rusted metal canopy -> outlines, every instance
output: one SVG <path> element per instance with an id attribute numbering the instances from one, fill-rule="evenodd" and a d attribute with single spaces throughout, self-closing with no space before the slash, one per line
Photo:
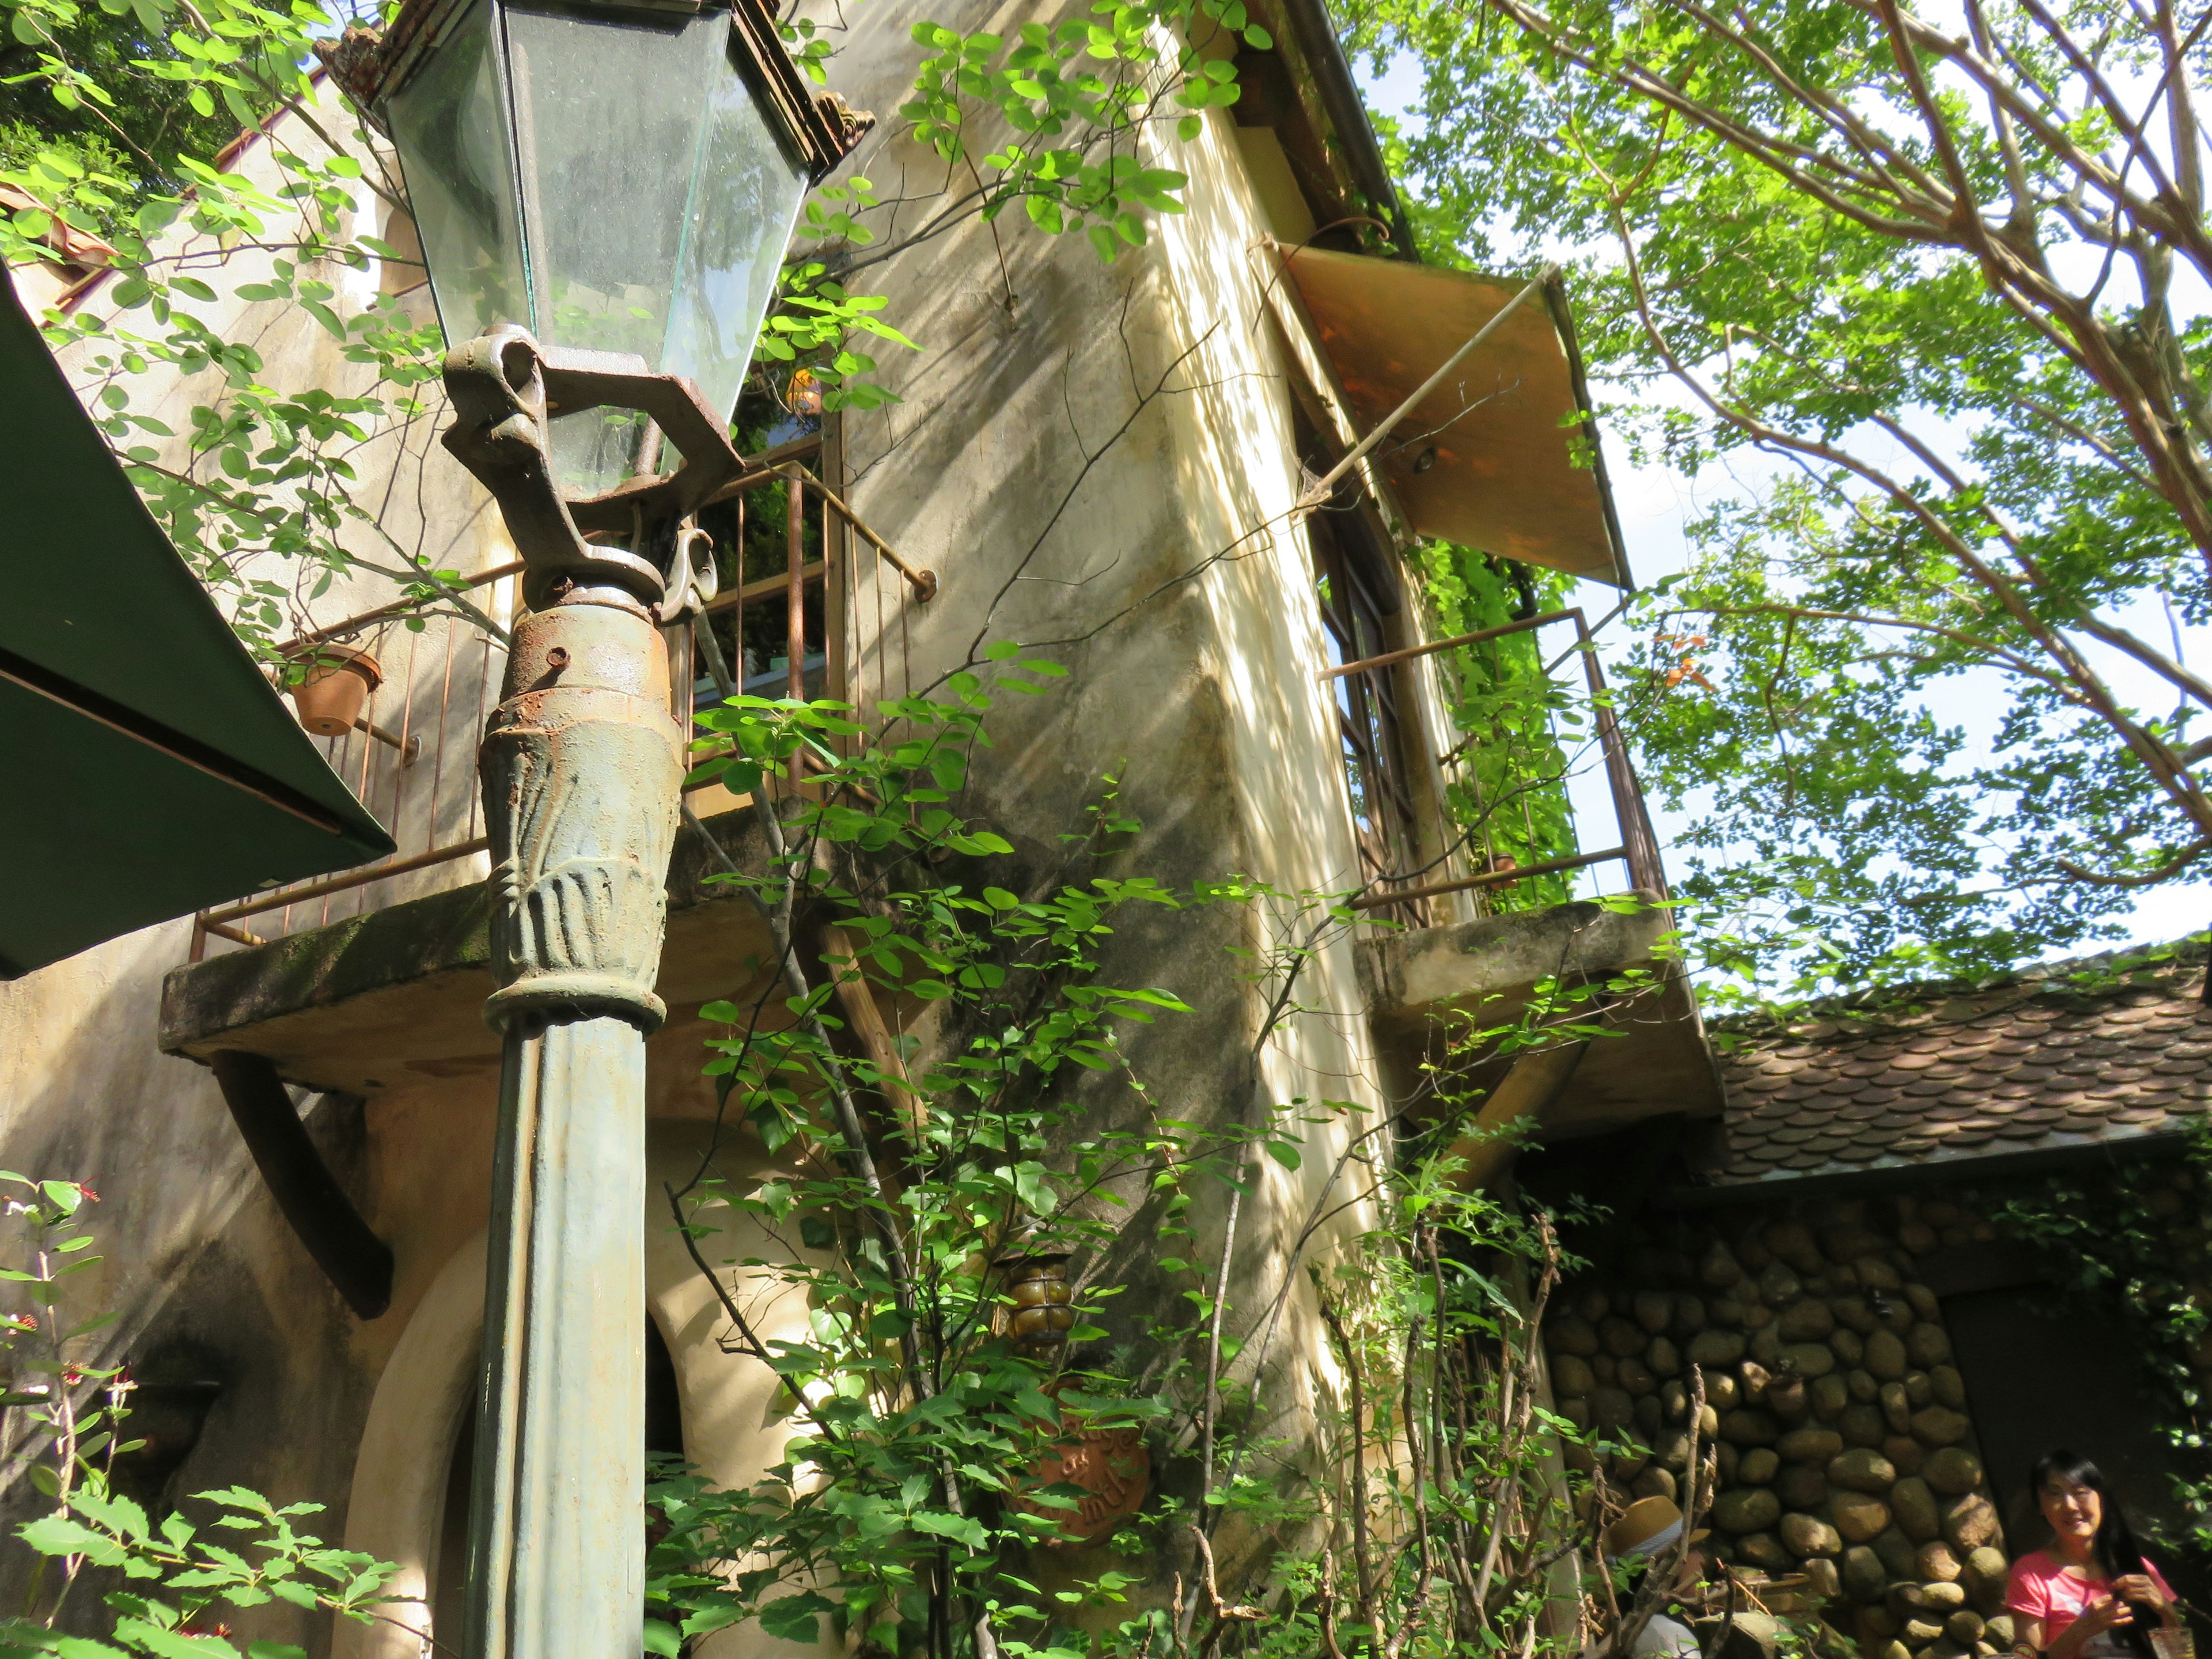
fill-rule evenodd
<path id="1" fill-rule="evenodd" d="M 1632 586 L 1594 428 L 1586 417 L 1590 408 L 1563 289 L 1547 287 L 1545 307 L 1526 304 L 1403 422 L 1379 453 L 1386 473 L 1417 532 L 1623 587 Z M 1308 247 L 1277 250 L 1278 266 L 1297 291 L 1363 432 L 1389 415 L 1513 298 L 1524 282 Z"/>

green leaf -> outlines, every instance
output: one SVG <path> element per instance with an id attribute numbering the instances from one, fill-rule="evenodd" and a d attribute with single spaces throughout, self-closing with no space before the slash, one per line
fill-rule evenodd
<path id="1" fill-rule="evenodd" d="M 114 1629 L 118 1639 L 158 1659 L 238 1659 L 236 1650 L 228 1642 L 214 1636 L 185 1636 L 148 1620 L 125 1618 L 117 1620 Z"/>
<path id="2" fill-rule="evenodd" d="M 836 1611 L 835 1604 L 814 1592 L 801 1592 L 763 1603 L 758 1615 L 762 1628 L 769 1637 L 786 1641 L 812 1644 L 819 1640 L 819 1615 Z"/>
<path id="3" fill-rule="evenodd" d="M 80 1489 L 72 1494 L 71 1504 L 78 1512 L 132 1540 L 144 1540 L 150 1536 L 149 1522 L 143 1508 L 133 1499 L 119 1494 L 103 1496 L 96 1492 Z"/>
<path id="4" fill-rule="evenodd" d="M 18 1529 L 18 1535 L 40 1553 L 51 1556 L 82 1555 L 102 1567 L 118 1565 L 127 1553 L 118 1541 L 67 1516 L 56 1515 L 45 1516 L 27 1523 Z"/>

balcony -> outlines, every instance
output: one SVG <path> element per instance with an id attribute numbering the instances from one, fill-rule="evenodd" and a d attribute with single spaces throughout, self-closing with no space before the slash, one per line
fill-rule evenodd
<path id="1" fill-rule="evenodd" d="M 1374 880 L 1352 908 L 1389 924 L 1358 942 L 1360 988 L 1395 1097 L 1410 1099 L 1431 1073 L 1492 1103 L 1484 1116 L 1535 1117 L 1547 1139 L 1597 1134 L 1655 1115 L 1718 1116 L 1720 1087 L 1688 981 L 1671 946 L 1673 924 L 1662 859 L 1583 612 L 1571 607 L 1336 665 L 1322 678 L 1366 689 L 1340 699 L 1340 712 L 1379 703 L 1378 681 L 1419 659 L 1554 629 L 1571 629 L 1571 642 L 1543 668 L 1547 708 L 1550 673 L 1573 657 L 1582 663 L 1577 738 L 1605 783 L 1610 820 L 1594 836 L 1566 810 L 1566 775 L 1575 765 L 1551 715 L 1527 737 L 1550 758 L 1530 768 L 1534 777 L 1501 788 L 1465 769 L 1486 734 L 1468 733 L 1442 760 L 1453 809 L 1456 858 L 1470 872 Z M 1625 890 L 1607 899 L 1569 899 L 1560 878 L 1610 865 L 1625 875 Z M 1481 1036 L 1534 1018 L 1560 1034 L 1530 1048 Z M 1527 802 L 1548 790 L 1557 823 L 1548 834 L 1571 844 L 1543 848 Z M 1519 801 L 1513 836 L 1498 834 L 1501 816 Z M 1531 1090 L 1542 1097 L 1537 1107 L 1523 1109 Z"/>
<path id="2" fill-rule="evenodd" d="M 346 644 L 372 651 L 385 673 L 349 731 L 323 739 L 329 759 L 399 842 L 387 859 L 331 877 L 244 896 L 196 917 L 188 958 L 166 981 L 159 1042 L 165 1051 L 201 1058 L 224 1048 L 266 1054 L 289 1081 L 369 1096 L 410 1082 L 496 1070 L 500 1045 L 479 1012 L 490 990 L 489 864 L 475 753 L 505 671 L 504 644 L 447 602 L 430 615 L 401 600 L 305 634 L 295 645 Z M 909 568 L 820 481 L 835 463 L 834 439 L 814 434 L 768 450 L 699 516 L 715 541 L 721 590 L 697 616 L 664 629 L 680 714 L 716 705 L 732 684 L 753 695 L 884 700 L 908 694 L 902 644 L 911 607 L 933 592 L 934 578 Z M 670 915 L 659 986 L 675 1029 L 703 1000 L 727 994 L 768 939 L 750 902 L 706 882 L 720 860 L 700 832 L 681 832 L 670 873 Z M 748 802 L 713 784 L 686 788 L 687 805 L 726 851 L 754 868 L 766 866 Z M 499 624 L 514 614 L 520 561 L 496 562 L 460 586 L 462 599 Z"/>
<path id="3" fill-rule="evenodd" d="M 482 879 L 401 902 L 368 906 L 337 922 L 300 930 L 253 948 L 225 951 L 172 970 L 165 981 L 157 1043 L 164 1052 L 204 1060 L 224 1050 L 265 1055 L 286 1080 L 313 1089 L 372 1097 L 428 1080 L 496 1073 L 501 1040 L 483 1020 L 483 1002 L 496 987 L 490 969 L 490 893 Z M 774 960 L 773 941 L 750 900 L 706 878 L 723 866 L 706 836 L 749 868 L 768 867 L 754 814 L 738 808 L 702 820 L 706 830 L 680 830 L 671 863 L 667 930 L 657 988 L 671 1012 L 667 1030 L 697 1042 L 696 1008 L 748 980 L 747 957 Z"/>

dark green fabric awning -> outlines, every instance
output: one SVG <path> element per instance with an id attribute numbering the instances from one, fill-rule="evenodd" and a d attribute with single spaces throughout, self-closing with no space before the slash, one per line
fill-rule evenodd
<path id="1" fill-rule="evenodd" d="M 9 283 L 0 279 L 0 775 L 9 798 L 0 807 L 0 977 L 14 977 L 109 939 L 276 884 L 350 867 L 391 852 L 394 843 L 330 768 L 145 508 L 73 393 Z"/>

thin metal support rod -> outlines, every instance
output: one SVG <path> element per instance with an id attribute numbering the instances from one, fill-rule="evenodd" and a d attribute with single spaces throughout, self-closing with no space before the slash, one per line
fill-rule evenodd
<path id="1" fill-rule="evenodd" d="M 1578 610 L 1571 608 L 1542 614 L 1353 661 L 1317 672 L 1316 679 L 1321 682 L 1370 671 L 1494 638 L 1537 629 L 1579 616 Z"/>
<path id="2" fill-rule="evenodd" d="M 795 468 L 787 477 L 787 566 L 786 569 L 787 694 L 793 701 L 805 699 L 804 664 L 805 647 L 805 630 L 804 521 L 805 488 L 803 472 Z M 800 781 L 800 763 L 794 754 L 791 769 L 793 784 Z"/>
<path id="3" fill-rule="evenodd" d="M 697 615 L 710 616 L 738 607 L 745 601 L 777 592 L 787 586 L 787 578 L 786 573 L 777 573 L 773 575 L 757 578 L 738 587 L 724 592 L 701 607 Z M 823 579 L 826 568 L 823 562 L 817 562 L 805 566 L 801 574 L 805 581 L 810 583 Z"/>
<path id="4" fill-rule="evenodd" d="M 1366 435 L 1306 493 L 1292 511 L 1309 511 L 1326 502 L 1339 481 L 1364 459 L 1466 358 L 1477 349 L 1527 301 L 1560 276 L 1560 266 L 1547 262 L 1538 274 L 1392 412 Z"/>
<path id="5" fill-rule="evenodd" d="M 300 635 L 276 647 L 280 655 L 347 635 L 372 623 L 420 610 L 422 601 L 404 599 L 342 620 L 325 628 Z M 453 592 L 467 592 L 522 571 L 526 564 L 520 559 L 490 568 L 456 585 Z"/>
<path id="6" fill-rule="evenodd" d="M 1370 892 L 1352 901 L 1350 908 L 1355 910 L 1369 910 L 1407 902 L 1483 888 L 1509 884 L 1528 878 L 1567 872 L 1617 859 L 1629 859 L 1630 848 L 1625 845 L 1592 853 L 1411 888 Z"/>
<path id="7" fill-rule="evenodd" d="M 363 732 L 374 739 L 391 746 L 400 752 L 402 766 L 411 766 L 419 757 L 422 745 L 419 737 L 410 736 L 404 738 L 369 721 L 364 718 L 356 718 L 354 722 L 354 729 Z"/>
<path id="8" fill-rule="evenodd" d="M 747 474 L 727 486 L 721 495 L 740 490 L 767 477 L 780 477 L 813 490 L 854 531 L 899 572 L 914 590 L 918 601 L 927 602 L 939 592 L 939 579 L 933 570 L 917 569 L 908 564 L 895 549 L 860 518 L 842 498 L 827 488 L 817 477 L 791 463 Z"/>
<path id="9" fill-rule="evenodd" d="M 1320 683 L 1452 648 L 1562 622 L 1571 622 L 1576 628 L 1577 643 L 1547 665 L 1547 672 L 1571 655 L 1579 655 L 1622 845 L 1607 852 L 1414 889 L 1376 892 L 1353 902 L 1352 908 L 1369 909 L 1419 897 L 1426 897 L 1510 882 L 1529 875 L 1557 872 L 1621 857 L 1628 865 L 1631 886 L 1664 898 L 1668 896 L 1658 847 L 1610 700 L 1589 625 L 1581 607 L 1571 607 L 1357 661 L 1317 673 Z M 1471 738 L 1442 758 L 1446 764 L 1464 750 Z"/>
<path id="10" fill-rule="evenodd" d="M 1654 833 L 1650 824 L 1587 623 L 1578 610 L 1575 620 L 1585 681 L 1632 888 L 1666 898 L 1668 891 Z"/>
<path id="11" fill-rule="evenodd" d="M 1635 597 L 1632 592 L 1625 592 L 1618 602 L 1595 623 L 1589 624 L 1586 634 L 1565 652 L 1544 664 L 1544 672 L 1547 675 L 1553 672 L 1574 652 L 1584 648 L 1594 637 L 1625 611 Z"/>

